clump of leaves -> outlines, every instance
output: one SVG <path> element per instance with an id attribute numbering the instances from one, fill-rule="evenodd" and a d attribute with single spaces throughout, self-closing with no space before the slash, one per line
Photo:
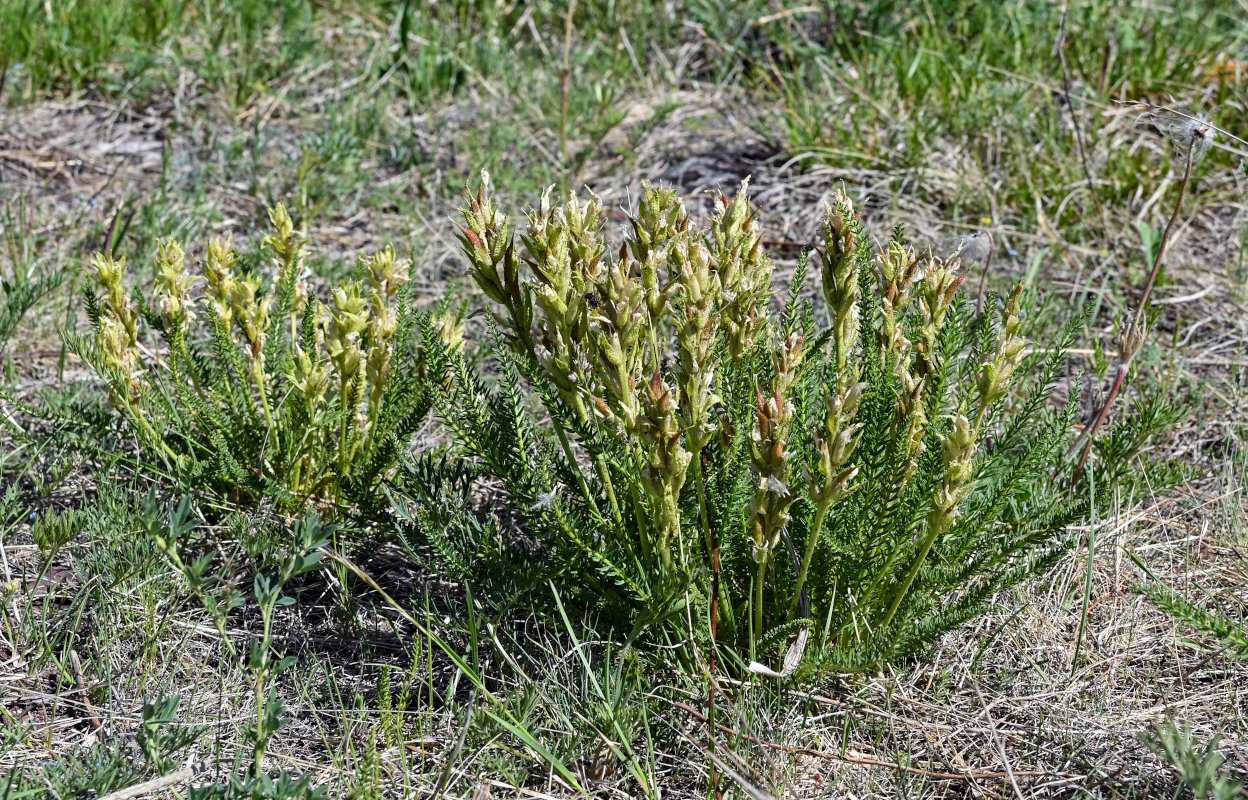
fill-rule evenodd
<path id="1" fill-rule="evenodd" d="M 1175 770 L 1181 779 L 1191 790 L 1193 795 L 1201 800 L 1230 800 L 1243 796 L 1243 788 L 1224 767 L 1224 759 L 1217 751 L 1217 736 L 1202 748 L 1195 740 L 1188 726 L 1166 722 L 1153 731 L 1142 735 L 1142 741 L 1152 752 L 1165 759 Z"/>
<path id="2" fill-rule="evenodd" d="M 87 522 L 86 516 L 73 509 L 60 512 L 54 512 L 37 517 L 31 527 L 31 535 L 44 559 L 49 559 L 81 533 Z"/>
<path id="3" fill-rule="evenodd" d="M 1139 590 L 1150 598 L 1155 604 L 1181 624 L 1212 639 L 1227 656 L 1248 661 L 1248 623 L 1241 619 L 1236 619 L 1224 611 L 1207 609 L 1175 591 L 1159 580 L 1152 580 L 1140 586 Z"/>
<path id="4" fill-rule="evenodd" d="M 838 195 L 825 212 L 823 249 L 804 253 L 784 309 L 773 308 L 772 263 L 744 187 L 734 199 L 721 195 L 708 228 L 697 230 L 673 190 L 647 187 L 614 258 L 603 235 L 605 213 L 597 198 L 557 203 L 546 193 L 519 238 L 484 187 L 467 199 L 461 241 L 473 278 L 494 305 L 500 385 L 490 392 L 456 352 L 440 350 L 451 384 L 441 413 L 472 463 L 447 468 L 499 478 L 511 500 L 510 511 L 549 550 L 548 568 L 574 578 L 583 598 L 636 631 L 660 621 L 679 621 L 681 638 L 706 639 L 710 630 L 763 662 L 775 658 L 786 676 L 803 663 L 845 671 L 865 669 L 911 653 L 979 613 L 997 591 L 1044 571 L 1067 546 L 1066 527 L 1087 517 L 1088 496 L 1061 481 L 1076 410 L 1050 396 L 1081 320 L 1074 318 L 1048 348 L 1023 339 L 1024 299 L 1019 287 L 981 316 L 958 292 L 964 276 L 959 259 L 915 253 L 900 233 L 873 247 L 849 200 Z M 812 263 L 821 272 L 824 311 L 799 300 Z M 534 423 L 522 379 L 535 390 L 551 420 L 549 430 Z"/>
<path id="5" fill-rule="evenodd" d="M 285 594 L 295 579 L 318 569 L 335 530 L 313 512 L 297 522 L 288 533 L 293 546 L 280 555 L 267 555 L 257 566 L 252 584 L 252 592 L 261 621 L 260 632 L 244 645 L 231 637 L 228 629 L 231 613 L 245 602 L 245 596 L 236 586 L 236 576 L 222 568 L 216 553 L 206 552 L 190 559 L 185 547 L 196 527 L 189 498 L 183 499 L 164 521 L 149 513 L 147 524 L 149 535 L 206 610 L 222 641 L 226 655 L 248 677 L 253 692 L 254 720 L 243 727 L 243 737 L 252 745 L 248 774 L 253 782 L 265 779 L 264 757 L 270 741 L 289 721 L 284 715 L 284 705 L 277 693 L 276 678 L 296 663 L 295 656 L 284 656 L 278 651 L 277 609 L 295 604 L 295 598 Z"/>
<path id="6" fill-rule="evenodd" d="M 49 798 L 87 796 L 99 797 L 114 793 L 124 794 L 126 788 L 152 777 L 160 777 L 175 771 L 187 760 L 188 752 L 204 733 L 203 726 L 179 724 L 176 714 L 181 699 L 177 695 L 155 699 L 142 705 L 140 724 L 133 741 L 142 759 L 136 759 L 136 751 L 121 740 L 74 748 L 53 758 L 34 760 L 23 766 L 19 758 L 17 767 L 0 776 L 0 798 Z M 33 739 L 34 733 L 28 726 L 7 726 L 0 730 L 0 756 Z"/>
<path id="7" fill-rule="evenodd" d="M 1142 741 L 1151 751 L 1165 759 L 1198 799 L 1221 800 L 1243 796 L 1243 786 L 1225 768 L 1223 757 L 1217 751 L 1218 741 L 1216 737 L 1201 748 L 1193 737 L 1188 725 L 1168 720 L 1142 735 Z M 1175 591 L 1159 580 L 1153 579 L 1137 588 L 1178 622 L 1212 639 L 1216 646 L 1215 651 L 1239 660 L 1248 660 L 1248 625 L 1223 610 L 1209 610 Z M 1142 562 L 1132 556 L 1143 567 Z"/>
<path id="8" fill-rule="evenodd" d="M 274 276 L 267 282 L 258 274 L 245 272 L 230 240 L 211 240 L 197 275 L 188 270 L 183 245 L 174 239 L 161 243 L 155 265 L 155 290 L 150 300 L 126 294 L 127 263 L 98 252 L 90 266 L 104 297 L 86 294 L 90 334 L 65 334 L 66 342 L 107 384 L 111 404 L 121 412 L 143 453 L 196 486 L 207 484 L 234 501 L 252 503 L 268 497 L 286 511 L 312 504 L 329 507 L 369 503 L 432 404 L 420 340 L 432 331 L 426 316 L 413 309 L 408 283 L 409 265 L 389 247 L 361 260 L 357 278 L 332 288 L 328 303 L 313 297 L 305 280 L 304 245 L 283 205 L 269 212 L 273 231 L 263 240 Z M 161 343 L 150 347 L 143 336 L 146 325 Z"/>

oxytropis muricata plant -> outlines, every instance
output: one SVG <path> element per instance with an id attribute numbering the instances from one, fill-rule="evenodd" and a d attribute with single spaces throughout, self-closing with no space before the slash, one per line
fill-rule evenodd
<path id="1" fill-rule="evenodd" d="M 757 659 L 857 670 L 909 653 L 979 612 L 997 591 L 1045 569 L 1066 546 L 1065 528 L 1086 516 L 1088 495 L 1066 492 L 1049 479 L 1070 440 L 1073 406 L 1049 401 L 1079 320 L 1072 320 L 1048 348 L 1022 339 L 1024 297 L 1020 286 L 981 316 L 957 293 L 964 276 L 959 259 L 915 252 L 899 235 L 873 245 L 848 199 L 838 194 L 825 211 L 823 245 L 803 254 L 784 308 L 774 306 L 773 267 L 744 187 L 734 198 L 719 195 L 708 226 L 696 228 L 673 190 L 646 186 L 618 249 L 607 244 L 599 199 L 556 201 L 547 192 L 518 237 L 484 185 L 468 198 L 460 237 L 473 279 L 492 302 L 503 375 L 499 391 L 491 392 L 454 352 L 441 354 L 453 379 L 442 414 L 475 465 L 442 463 L 441 471 L 500 477 L 519 516 L 550 552 L 549 567 L 627 626 L 678 620 L 683 638 L 706 639 L 713 605 L 719 639 L 737 643 Z M 534 386 L 551 418 L 549 429 L 531 420 L 520 379 Z M 823 309 L 800 300 L 812 261 L 821 273 Z M 406 491 L 429 501 L 430 480 L 412 481 Z"/>
<path id="2" fill-rule="evenodd" d="M 183 244 L 171 239 L 160 243 L 155 261 L 155 284 L 151 300 L 128 293 L 126 260 L 97 252 L 90 269 L 104 296 L 87 293 L 90 335 L 66 334 L 67 344 L 107 382 L 109 401 L 123 413 L 143 452 L 190 480 L 204 481 L 234 501 L 255 502 L 267 497 L 288 511 L 307 504 L 330 506 L 369 502 L 432 404 L 419 339 L 437 332 L 412 309 L 407 289 L 409 266 L 390 246 L 361 260 L 357 277 L 332 288 L 326 303 L 311 294 L 306 278 L 304 245 L 282 204 L 270 211 L 271 231 L 263 240 L 273 278 L 245 268 L 229 239 L 213 239 L 207 245 L 198 270 L 189 270 Z M 162 344 L 146 343 L 144 322 Z"/>

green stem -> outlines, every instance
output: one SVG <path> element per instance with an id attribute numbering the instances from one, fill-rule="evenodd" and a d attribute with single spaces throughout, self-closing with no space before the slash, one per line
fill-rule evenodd
<path id="1" fill-rule="evenodd" d="M 622 524 L 622 514 L 616 498 L 609 472 L 605 463 L 600 456 L 594 455 L 592 458 L 593 463 L 605 490 L 615 521 L 618 525 Z"/>
<path id="2" fill-rule="evenodd" d="M 574 472 L 581 492 L 596 514 L 600 513 L 578 464 L 563 426 L 552 414 L 551 422 L 570 467 Z M 533 365 L 540 365 L 532 338 L 528 329 L 519 323 L 524 317 L 520 312 L 519 304 L 508 304 L 508 310 L 514 324 L 511 326 L 521 343 L 524 353 Z M 622 523 L 622 518 L 608 471 L 598 456 L 591 456 L 611 506 L 617 525 Z M 573 407 L 581 420 L 588 421 L 589 417 L 580 398 L 574 398 Z"/>
<path id="3" fill-rule="evenodd" d="M 171 347 L 170 367 L 175 381 L 180 380 L 180 375 L 182 371 L 179 367 L 179 362 L 177 356 L 180 350 L 181 360 L 189 366 L 185 371 L 193 387 L 202 394 L 206 393 L 204 388 L 196 376 L 195 370 L 189 368 L 192 358 L 189 346 L 186 340 L 185 331 L 180 331 L 176 337 L 178 344 L 176 348 Z"/>
<path id="4" fill-rule="evenodd" d="M 831 505 L 829 502 L 822 502 L 817 508 L 815 518 L 807 542 L 796 586 L 795 592 L 788 611 L 787 618 L 790 622 L 794 617 L 801 594 L 804 588 L 826 515 Z"/>
<path id="5" fill-rule="evenodd" d="M 274 420 L 268 399 L 263 371 L 259 357 L 252 359 L 251 368 L 253 380 L 258 388 L 261 406 L 272 442 L 275 448 L 279 445 L 278 438 L 279 432 Z"/>
<path id="6" fill-rule="evenodd" d="M 900 543 L 892 549 L 884 566 L 879 571 L 862 597 L 869 597 L 879 585 L 886 575 L 891 574 L 891 569 L 901 551 Z M 897 487 L 893 494 L 898 499 L 902 498 L 911 483 L 905 480 L 904 473 L 896 483 Z M 981 405 L 979 409 L 973 429 L 973 437 L 977 438 L 979 429 L 986 414 L 987 408 Z M 896 453 L 896 444 L 901 436 L 894 436 L 889 445 L 889 462 Z M 892 611 L 889 615 L 891 620 Z"/>
<path id="7" fill-rule="evenodd" d="M 647 523 L 649 519 L 646 509 L 646 505 L 641 496 L 637 481 L 629 485 L 629 500 L 633 517 L 636 522 L 637 539 L 640 545 L 640 553 L 644 563 L 652 563 L 654 537 Z"/>
<path id="8" fill-rule="evenodd" d="M 350 463 L 351 457 L 349 451 L 348 419 L 353 416 L 353 409 L 349 407 L 352 394 L 350 382 L 344 375 L 340 381 L 340 412 L 338 450 L 339 466 L 339 474 L 345 476 L 345 471 Z"/>
<path id="9" fill-rule="evenodd" d="M 880 628 L 886 627 L 891 621 L 912 584 L 936 539 L 949 528 L 945 526 L 932 526 L 924 540 L 914 563 L 909 570 L 900 590 L 894 597 L 887 615 Z M 971 443 L 978 441 L 980 429 L 987 414 L 988 408 L 987 404 L 981 404 L 971 431 Z M 897 551 L 895 548 L 893 556 L 890 556 L 890 565 Z M 884 573 L 882 571 L 881 576 L 877 576 L 877 582 Z"/>
<path id="10" fill-rule="evenodd" d="M 363 452 L 365 456 L 372 451 L 373 446 L 376 441 L 376 432 L 380 417 L 381 407 L 383 402 L 384 386 L 378 395 L 376 403 L 372 402 L 371 398 L 368 406 L 367 419 L 367 430 L 363 445 Z"/>
<path id="11" fill-rule="evenodd" d="M 299 457 L 295 462 L 291 469 L 290 484 L 290 488 L 293 493 L 298 494 L 302 492 L 301 482 L 303 465 L 305 460 L 304 457 Z"/>
<path id="12" fill-rule="evenodd" d="M 615 486 L 612 482 L 612 474 L 607 467 L 607 462 L 603 461 L 602 453 L 590 453 L 588 459 L 594 463 L 594 472 L 598 472 L 598 479 L 603 481 L 603 489 L 607 496 L 607 501 L 612 509 L 612 516 L 615 520 L 615 524 L 620 525 L 624 524 L 624 514 L 620 513 L 620 506 L 618 501 L 615 497 Z M 574 397 L 574 409 L 583 424 L 589 424 L 591 418 L 583 400 L 578 397 Z M 555 427 L 559 428 L 559 423 L 552 418 Z M 580 477 L 580 468 L 578 467 L 576 476 Z M 569 453 L 568 459 L 572 459 Z"/>
<path id="13" fill-rule="evenodd" d="M 707 548 L 707 556 L 716 574 L 711 597 L 718 597 L 718 606 L 716 610 L 716 627 L 718 628 L 718 616 L 721 611 L 725 613 L 730 637 L 736 626 L 731 616 L 732 607 L 727 598 L 727 589 L 718 579 L 718 548 L 711 522 L 709 504 L 705 481 L 705 474 L 702 464 L 702 454 L 699 450 L 692 459 L 699 506 L 700 520 L 704 533 Z"/>
<path id="14" fill-rule="evenodd" d="M 940 528 L 933 526 L 925 538 L 915 561 L 909 569 L 901 587 L 895 594 L 887 615 L 877 630 L 884 630 L 890 623 L 904 598 L 908 593 L 912 584 L 936 539 L 941 533 Z"/>
<path id="15" fill-rule="evenodd" d="M 765 552 L 759 562 L 758 570 L 755 588 L 754 609 L 754 622 L 752 634 L 752 644 L 760 638 L 762 630 L 763 618 L 764 583 L 765 573 L 769 560 L 770 552 Z"/>
<path id="16" fill-rule="evenodd" d="M 600 454 L 591 453 L 591 460 L 602 484 L 610 505 L 614 520 L 617 525 L 622 525 L 622 514 L 614 490 L 609 471 Z M 584 424 L 589 425 L 591 418 L 580 397 L 575 397 L 575 411 Z"/>
<path id="17" fill-rule="evenodd" d="M 261 647 L 265 649 L 261 657 L 262 663 L 255 676 L 254 691 L 257 718 L 256 737 L 253 748 L 253 777 L 258 779 L 263 772 L 263 759 L 267 747 L 268 733 L 265 727 L 266 707 L 265 687 L 269 669 L 268 665 L 269 657 L 268 647 L 270 646 L 272 609 L 262 605 L 263 627 L 263 635 Z"/>
<path id="18" fill-rule="evenodd" d="M 562 449 L 569 462 L 569 466 L 575 476 L 582 495 L 594 510 L 598 514 L 597 506 L 575 456 L 563 427 L 553 416 L 551 421 Z"/>
<path id="19" fill-rule="evenodd" d="M 706 490 L 700 452 L 695 452 L 691 459 L 698 499 L 700 521 L 704 534 L 709 559 L 714 549 L 711 536 Z"/>
<path id="20" fill-rule="evenodd" d="M 159 447 L 164 454 L 176 464 L 177 460 L 177 456 L 164 440 L 154 429 L 142 413 L 140 409 L 133 404 L 127 401 L 126 405 L 130 412 L 132 418 L 151 439 L 155 445 Z"/>

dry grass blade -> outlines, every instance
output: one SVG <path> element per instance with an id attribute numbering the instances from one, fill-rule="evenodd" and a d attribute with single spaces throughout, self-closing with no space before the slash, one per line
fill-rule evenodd
<path id="1" fill-rule="evenodd" d="M 170 790 L 182 783 L 192 780 L 206 771 L 209 767 L 203 762 L 199 762 L 194 765 L 158 778 L 143 782 L 121 790 L 104 795 L 100 800 L 131 800 L 150 794 Z"/>

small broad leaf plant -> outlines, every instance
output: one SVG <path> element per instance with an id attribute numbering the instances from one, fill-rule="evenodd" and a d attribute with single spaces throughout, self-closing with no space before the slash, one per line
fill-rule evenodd
<path id="1" fill-rule="evenodd" d="M 774 308 L 773 266 L 745 192 L 719 197 L 709 227 L 697 230 L 673 190 L 647 186 L 616 253 L 604 239 L 605 211 L 597 198 L 556 203 L 547 192 L 517 238 L 510 218 L 497 210 L 486 185 L 468 197 L 460 240 L 476 283 L 493 304 L 501 384 L 490 391 L 454 351 L 443 350 L 451 381 L 442 415 L 481 471 L 502 480 L 516 516 L 540 539 L 558 580 L 633 630 L 675 630 L 681 640 L 715 637 L 757 660 L 754 671 L 811 667 L 858 671 L 910 653 L 980 612 L 995 592 L 1047 568 L 1065 547 L 1064 529 L 1087 515 L 1087 498 L 1050 479 L 1070 441 L 1073 407 L 1048 401 L 1079 320 L 1071 321 L 1052 348 L 1031 348 L 1024 339 L 1021 286 L 981 316 L 957 293 L 964 276 L 958 259 L 918 254 L 897 235 L 873 247 L 849 200 L 838 194 L 826 211 L 822 248 L 804 253 L 784 309 Z M 823 309 L 799 300 L 812 262 L 821 274 Z M 534 388 L 551 422 L 537 425 L 522 380 Z M 1019 378 L 1035 373 L 1028 392 Z"/>
<path id="2" fill-rule="evenodd" d="M 183 245 L 174 239 L 160 243 L 156 258 L 154 295 L 150 301 L 126 293 L 126 261 L 97 252 L 90 267 L 103 298 L 87 293 L 90 335 L 65 335 L 69 346 L 107 382 L 109 400 L 124 416 L 144 455 L 174 470 L 183 480 L 207 484 L 235 502 L 254 503 L 266 498 L 289 512 L 310 504 L 328 509 L 370 502 L 432 404 L 421 355 L 420 338 L 435 327 L 413 310 L 407 289 L 409 266 L 390 246 L 360 261 L 360 277 L 333 288 L 327 303 L 311 294 L 305 279 L 304 248 L 283 205 L 270 211 L 271 233 L 263 240 L 274 276 L 267 286 L 260 275 L 246 272 L 229 239 L 210 241 L 197 275 L 188 270 Z M 145 321 L 160 343 L 149 347 L 143 335 Z"/>

